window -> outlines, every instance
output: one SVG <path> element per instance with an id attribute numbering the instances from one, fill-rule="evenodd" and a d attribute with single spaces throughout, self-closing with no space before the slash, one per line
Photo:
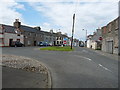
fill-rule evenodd
<path id="1" fill-rule="evenodd" d="M 42 38 L 42 35 L 39 36 Z"/>
<path id="2" fill-rule="evenodd" d="M 35 34 L 35 37 L 37 37 L 37 34 Z"/>
<path id="3" fill-rule="evenodd" d="M 31 33 L 29 33 L 27 34 L 31 36 Z"/>
<path id="4" fill-rule="evenodd" d="M 59 44 L 59 41 L 57 41 L 57 44 Z"/>
<path id="5" fill-rule="evenodd" d="M 29 40 L 28 43 L 29 46 L 31 44 Z"/>
<path id="6" fill-rule="evenodd" d="M 58 38 L 61 40 L 61 37 Z"/>
<path id="7" fill-rule="evenodd" d="M 17 34 L 17 36 L 20 36 L 20 34 Z"/>

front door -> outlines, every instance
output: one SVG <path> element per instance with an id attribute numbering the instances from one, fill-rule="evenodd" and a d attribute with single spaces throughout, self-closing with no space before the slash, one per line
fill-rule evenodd
<path id="1" fill-rule="evenodd" d="M 113 41 L 109 41 L 107 42 L 108 46 L 107 44 L 107 49 L 108 53 L 113 54 Z"/>
<path id="2" fill-rule="evenodd" d="M 11 48 L 13 40 L 13 39 L 9 39 L 9 45 Z"/>
<path id="3" fill-rule="evenodd" d="M 36 46 L 36 41 L 34 41 L 34 46 Z"/>

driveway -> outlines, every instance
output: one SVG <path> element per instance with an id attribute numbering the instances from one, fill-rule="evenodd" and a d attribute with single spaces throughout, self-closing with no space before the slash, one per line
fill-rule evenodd
<path id="1" fill-rule="evenodd" d="M 16 47 L 18 48 L 12 47 L 10 48 L 8 47 L 2 49 L 2 53 L 5 54 L 10 54 L 14 55 L 23 56 L 35 59 L 45 64 L 49 69 L 51 73 L 52 77 L 52 82 L 53 88 L 117 88 L 118 86 L 118 61 L 100 54 L 88 49 L 84 48 L 75 48 L 75 51 L 66 52 L 60 51 L 43 51 L 39 50 L 39 47 Z"/>

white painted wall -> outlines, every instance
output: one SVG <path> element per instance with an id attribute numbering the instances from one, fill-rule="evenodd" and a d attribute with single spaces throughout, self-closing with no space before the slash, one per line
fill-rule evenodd
<path id="1" fill-rule="evenodd" d="M 91 46 L 92 40 L 87 40 L 87 48 L 91 48 Z"/>
<path id="2" fill-rule="evenodd" d="M 91 45 L 92 45 L 92 49 L 97 49 L 97 43 L 96 42 L 92 42 Z"/>
<path id="3" fill-rule="evenodd" d="M 20 39 L 20 42 L 24 44 L 24 39 L 23 35 L 17 36 L 17 34 L 9 33 L 4 33 L 3 37 L 4 35 L 3 39 L 4 37 L 4 46 L 9 46 L 9 39 L 13 39 L 13 41 L 17 41 L 15 40 Z"/>

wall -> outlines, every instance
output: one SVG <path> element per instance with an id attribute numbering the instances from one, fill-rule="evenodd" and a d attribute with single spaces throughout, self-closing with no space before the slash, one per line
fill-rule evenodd
<path id="1" fill-rule="evenodd" d="M 97 43 L 96 42 L 92 42 L 91 45 L 92 45 L 92 49 L 97 49 Z"/>
<path id="2" fill-rule="evenodd" d="M 87 40 L 87 48 L 91 48 L 92 40 Z"/>
<path id="3" fill-rule="evenodd" d="M 4 34 L 0 33 L 0 47 L 3 46 L 4 46 L 3 39 L 3 35 Z"/>
<path id="4" fill-rule="evenodd" d="M 116 23 L 118 20 L 119 19 L 115 19 L 115 20 L 109 23 L 106 27 L 106 32 L 103 27 L 102 29 L 102 38 L 103 36 L 102 45 L 102 51 L 115 54 L 118 54 L 118 26 L 117 28 L 118 24 Z M 111 24 L 111 28 L 110 26 Z M 105 32 L 105 33 L 104 34 L 104 32 Z"/>
<path id="5" fill-rule="evenodd" d="M 4 46 L 9 46 L 9 39 L 13 39 L 13 41 L 17 41 L 15 40 L 20 39 L 20 42 L 24 44 L 24 42 L 23 35 L 17 36 L 17 34 L 9 33 L 5 33 L 3 34 L 4 42 Z"/>

